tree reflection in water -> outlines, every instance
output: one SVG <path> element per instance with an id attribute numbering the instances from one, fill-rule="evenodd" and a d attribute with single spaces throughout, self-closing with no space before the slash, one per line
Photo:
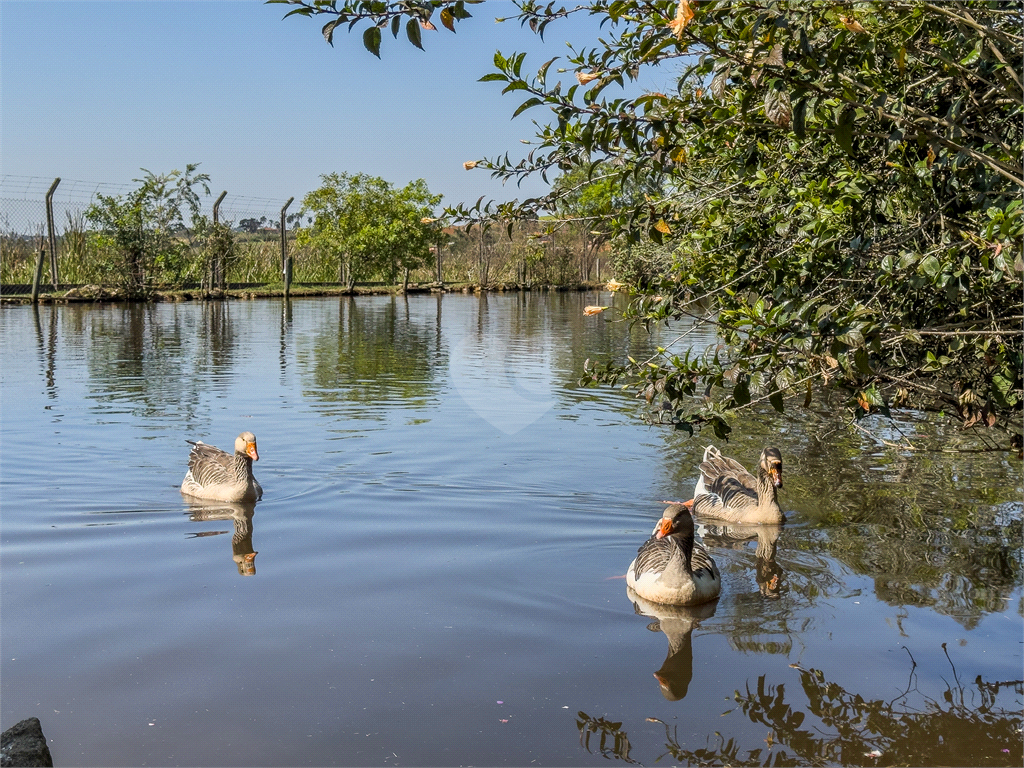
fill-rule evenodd
<path id="1" fill-rule="evenodd" d="M 676 728 L 665 724 L 665 752 L 657 760 L 668 757 L 685 765 L 720 766 L 817 766 L 837 764 L 852 766 L 933 766 L 937 765 L 992 766 L 1021 765 L 1024 760 L 1021 702 L 1024 691 L 1024 680 L 987 682 L 978 675 L 970 686 L 960 683 L 954 667 L 952 674 L 955 685 L 948 684 L 940 700 L 923 695 L 917 688 L 916 662 L 912 659 L 906 691 L 891 701 L 867 700 L 826 679 L 824 671 L 791 665 L 799 674 L 799 682 L 807 703 L 794 702 L 792 695 L 787 699 L 786 683 L 769 684 L 766 674 L 759 677 L 755 686 L 733 694 L 739 709 L 754 723 L 768 727 L 767 747 L 744 749 L 739 739 L 717 733 L 715 742 L 694 750 L 679 742 Z M 576 722 L 589 752 L 589 733 L 601 732 L 600 754 L 634 763 L 629 756 L 630 742 L 620 723 L 595 720 L 580 712 Z M 1000 693 L 1015 696 L 1012 710 L 996 701 Z"/>

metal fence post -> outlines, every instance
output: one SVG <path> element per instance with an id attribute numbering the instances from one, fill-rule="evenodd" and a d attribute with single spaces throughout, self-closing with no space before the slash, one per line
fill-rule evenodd
<path id="1" fill-rule="evenodd" d="M 54 290 L 57 290 L 59 282 L 57 258 L 52 201 L 53 194 L 61 181 L 61 177 L 57 177 L 52 184 L 47 193 L 45 199 L 51 267 L 51 277 Z"/>
<path id="2" fill-rule="evenodd" d="M 38 303 L 39 288 L 46 251 L 45 248 L 40 247 L 39 254 L 34 273 L 31 296 L 31 303 L 34 305 Z"/>
<path id="3" fill-rule="evenodd" d="M 223 261 L 223 254 L 217 250 L 213 255 L 210 266 L 210 279 L 211 287 L 215 287 L 222 289 L 225 287 L 226 270 Z M 215 228 L 219 223 L 219 208 L 227 193 L 226 189 L 220 195 L 214 203 L 212 211 L 213 223 Z"/>
<path id="4" fill-rule="evenodd" d="M 286 221 L 286 213 L 287 209 L 293 201 L 295 197 L 290 197 L 281 209 L 280 218 L 281 254 L 281 268 L 282 276 L 284 276 L 286 270 L 287 246 Z"/>

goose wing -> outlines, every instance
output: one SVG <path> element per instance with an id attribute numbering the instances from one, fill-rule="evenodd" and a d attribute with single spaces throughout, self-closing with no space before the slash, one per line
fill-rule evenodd
<path id="1" fill-rule="evenodd" d="M 656 539 L 653 535 L 639 548 L 634 567 L 634 578 L 639 579 L 641 575 L 649 571 L 655 573 L 663 573 L 666 569 L 672 554 L 672 545 L 667 538 Z"/>
<path id="2" fill-rule="evenodd" d="M 233 456 L 213 446 L 205 444 L 200 441 L 188 441 L 192 446 L 189 457 L 189 473 L 194 481 L 199 485 L 205 487 L 216 484 L 229 483 L 235 480 L 232 470 Z"/>
<path id="3" fill-rule="evenodd" d="M 705 571 L 713 578 L 716 574 L 716 567 L 710 554 L 701 542 L 694 542 L 693 549 L 691 555 L 691 570 L 695 578 L 698 577 L 700 571 Z"/>
<path id="4" fill-rule="evenodd" d="M 750 490 L 756 500 L 757 481 L 755 477 L 749 472 L 737 460 L 717 454 L 708 457 L 699 466 L 704 484 L 708 492 L 721 494 L 720 486 L 726 486 L 733 487 L 737 484 Z"/>

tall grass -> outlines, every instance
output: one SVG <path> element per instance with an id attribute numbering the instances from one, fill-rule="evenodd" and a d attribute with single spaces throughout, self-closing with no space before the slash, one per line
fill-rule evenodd
<path id="1" fill-rule="evenodd" d="M 538 226 L 515 228 L 510 240 L 503 229 L 493 228 L 484 234 L 482 245 L 479 231 L 449 230 L 447 241 L 442 249 L 443 280 L 447 283 L 464 282 L 562 284 L 577 282 L 580 274 L 579 241 L 571 233 L 542 238 Z M 62 230 L 57 234 L 58 270 L 61 284 L 118 284 L 117 266 L 123 263 L 110 238 L 86 226 L 82 214 L 68 214 Z M 282 283 L 280 240 L 278 235 L 235 233 L 232 259 L 225 277 L 229 283 Z M 32 236 L 0 228 L 0 282 L 7 284 L 31 284 L 40 247 L 48 247 L 42 227 Z M 297 283 L 333 283 L 340 282 L 338 256 L 312 246 L 298 247 L 293 233 L 288 233 L 288 254 L 293 258 L 293 281 Z M 208 269 L 209 254 L 203 242 L 195 242 L 175 264 L 173 271 L 154 264 L 148 276 L 154 286 L 201 282 Z M 436 278 L 436 267 L 432 264 L 409 274 L 412 283 L 433 282 Z M 48 257 L 44 262 L 43 284 L 51 282 Z"/>

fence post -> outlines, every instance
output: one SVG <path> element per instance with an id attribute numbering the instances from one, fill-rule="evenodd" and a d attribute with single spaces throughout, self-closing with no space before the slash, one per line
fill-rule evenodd
<path id="1" fill-rule="evenodd" d="M 55 238 L 53 214 L 52 201 L 53 194 L 61 181 L 61 177 L 56 177 L 45 197 L 51 268 L 51 277 L 54 290 L 57 290 L 59 282 L 56 245 Z"/>
<path id="2" fill-rule="evenodd" d="M 210 278 L 211 288 L 215 286 L 221 289 L 225 288 L 225 272 L 222 253 L 216 252 L 210 266 Z M 226 189 L 220 195 L 214 203 L 212 213 L 214 228 L 219 224 L 219 208 L 227 193 Z"/>
<path id="3" fill-rule="evenodd" d="M 284 278 L 284 294 L 287 299 L 290 295 L 290 290 L 292 278 L 292 270 L 293 262 L 290 256 L 285 259 Z"/>
<path id="4" fill-rule="evenodd" d="M 286 262 L 287 254 L 286 214 L 287 209 L 293 201 L 295 197 L 290 197 L 281 209 L 280 218 L 281 254 L 281 271 L 284 276 L 287 266 Z"/>
<path id="5" fill-rule="evenodd" d="M 38 302 L 39 288 L 46 251 L 45 248 L 40 247 L 39 255 L 34 273 L 32 286 L 31 299 L 31 303 L 35 306 Z"/>
<path id="6" fill-rule="evenodd" d="M 437 269 L 437 282 L 443 285 L 443 269 L 442 265 L 443 243 L 443 236 L 437 240 L 437 261 L 436 265 Z"/>

